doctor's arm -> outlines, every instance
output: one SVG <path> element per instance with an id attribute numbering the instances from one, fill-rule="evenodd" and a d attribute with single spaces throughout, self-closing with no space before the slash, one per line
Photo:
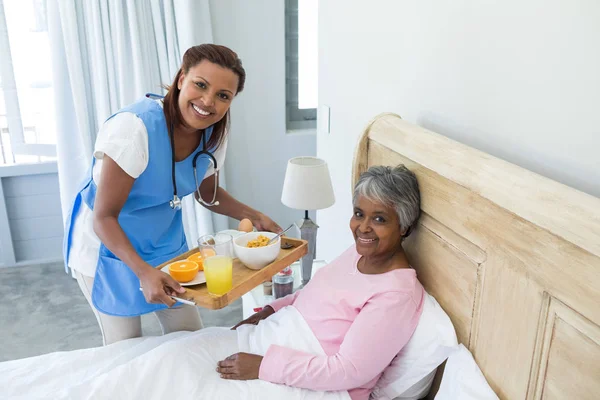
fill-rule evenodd
<path id="1" fill-rule="evenodd" d="M 183 288 L 170 276 L 153 268 L 142 259 L 137 253 L 118 222 L 118 217 L 129 195 L 135 179 L 129 175 L 109 156 L 105 155 L 103 159 L 103 163 L 100 181 L 98 187 L 93 210 L 94 218 L 93 224 L 95 232 L 105 246 L 129 267 L 141 281 L 146 300 L 152 303 L 163 303 L 171 307 L 176 302 L 168 296 L 184 292 Z"/>
<path id="2" fill-rule="evenodd" d="M 208 210 L 239 220 L 246 218 L 250 220 L 255 228 L 260 231 L 269 231 L 278 233 L 283 229 L 270 218 L 264 214 L 240 202 L 228 193 L 225 189 L 218 187 L 216 195 L 216 199 L 219 203 L 219 205 L 208 207 L 205 206 Z M 215 183 L 215 173 L 202 181 L 199 190 L 203 201 L 212 200 Z M 197 200 L 198 192 L 195 192 L 195 196 Z"/>

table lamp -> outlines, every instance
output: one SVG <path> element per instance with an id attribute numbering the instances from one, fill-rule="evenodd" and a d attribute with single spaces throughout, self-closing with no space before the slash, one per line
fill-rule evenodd
<path id="1" fill-rule="evenodd" d="M 324 160 L 313 157 L 297 157 L 289 160 L 286 171 L 281 199 L 282 203 L 288 207 L 305 211 L 304 219 L 295 222 L 301 233 L 301 239 L 308 241 L 308 253 L 301 259 L 302 283 L 304 286 L 311 278 L 313 261 L 315 257 L 317 226 L 309 217 L 308 211 L 329 208 L 335 201 L 330 175 L 327 164 Z"/>

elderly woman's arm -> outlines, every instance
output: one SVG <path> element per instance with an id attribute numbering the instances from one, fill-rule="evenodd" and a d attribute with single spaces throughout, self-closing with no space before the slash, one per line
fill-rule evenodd
<path id="1" fill-rule="evenodd" d="M 379 375 L 408 341 L 416 328 L 421 310 L 411 295 L 404 293 L 392 293 L 388 292 L 372 298 L 361 311 L 348 331 L 338 353 L 330 356 L 318 356 L 274 345 L 269 348 L 262 361 L 258 378 L 271 382 L 315 390 L 348 390 L 359 387 L 369 382 Z"/>
<path id="2" fill-rule="evenodd" d="M 233 327 L 232 330 L 236 330 L 240 326 L 246 324 L 252 324 L 256 325 L 260 321 L 267 318 L 274 313 L 278 311 L 282 308 L 286 306 L 292 305 L 299 294 L 300 290 L 298 290 L 294 293 L 289 295 L 282 298 L 277 299 L 265 307 L 260 311 L 254 314 L 248 318 L 240 322 Z"/>
<path id="3" fill-rule="evenodd" d="M 286 296 L 282 298 L 277 299 L 269 304 L 270 308 L 271 306 L 275 312 L 279 311 L 282 308 L 293 304 L 295 300 L 298 296 L 301 290 L 298 290 L 292 294 Z"/>

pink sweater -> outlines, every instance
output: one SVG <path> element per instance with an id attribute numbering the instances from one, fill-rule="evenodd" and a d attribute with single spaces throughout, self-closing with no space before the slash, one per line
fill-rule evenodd
<path id="1" fill-rule="evenodd" d="M 408 341 L 416 328 L 423 306 L 424 290 L 413 269 L 400 269 L 377 275 L 364 275 L 355 268 L 360 257 L 353 246 L 327 266 L 318 271 L 308 285 L 291 295 L 274 301 L 271 305 L 276 312 L 284 306 L 292 305 L 301 313 L 323 348 L 326 355 L 318 356 L 274 345 L 269 348 L 260 366 L 259 378 L 270 382 L 321 391 L 348 390 L 352 400 L 366 400 L 384 370 Z"/>

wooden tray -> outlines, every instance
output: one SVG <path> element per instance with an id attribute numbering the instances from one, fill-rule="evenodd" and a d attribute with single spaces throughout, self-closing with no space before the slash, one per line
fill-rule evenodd
<path id="1" fill-rule="evenodd" d="M 209 293 L 205 284 L 190 286 L 185 286 L 186 292 L 180 295 L 183 298 L 195 301 L 196 305 L 202 307 L 210 309 L 220 309 L 232 303 L 232 302 L 253 289 L 308 253 L 308 243 L 304 240 L 282 237 L 281 244 L 291 244 L 293 247 L 289 249 L 281 249 L 279 255 L 275 261 L 260 270 L 253 270 L 248 268 L 236 258 L 233 261 L 233 266 L 232 289 L 228 292 L 222 295 L 214 295 Z M 158 266 L 158 270 L 170 263 L 187 258 L 190 255 L 198 252 L 198 247 L 191 250 Z"/>

